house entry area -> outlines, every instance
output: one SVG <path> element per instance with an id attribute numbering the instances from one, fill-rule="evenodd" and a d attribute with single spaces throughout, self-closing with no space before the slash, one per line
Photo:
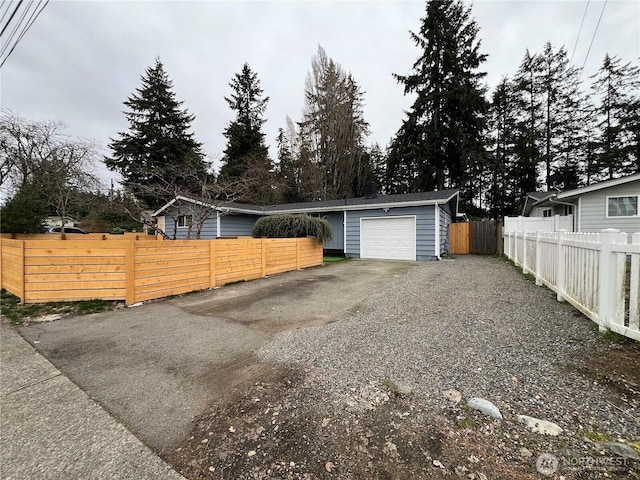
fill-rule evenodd
<path id="1" fill-rule="evenodd" d="M 397 216 L 391 217 L 361 218 L 360 226 L 360 257 L 371 259 L 412 260 L 416 261 L 416 216 Z"/>

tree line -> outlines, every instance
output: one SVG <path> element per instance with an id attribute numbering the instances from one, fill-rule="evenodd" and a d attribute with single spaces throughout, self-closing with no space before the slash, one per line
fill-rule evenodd
<path id="1" fill-rule="evenodd" d="M 191 130 L 194 117 L 175 96 L 172 83 L 160 59 L 141 76 L 141 86 L 124 102 L 129 128 L 111 140 L 104 164 L 121 175 L 126 198 L 140 210 L 155 210 L 173 199 L 175 216 L 188 215 L 196 237 L 213 211 L 206 205 L 239 202 L 259 204 L 340 199 L 363 195 L 365 183 L 374 182 L 382 193 L 393 194 L 448 188 L 459 188 L 462 207 L 470 216 L 499 218 L 520 213 L 526 193 L 540 189 L 550 176 L 560 174 L 567 189 L 640 171 L 640 71 L 637 65 L 606 55 L 598 72 L 585 79 L 582 70 L 572 65 L 564 48 L 546 44 L 542 52 L 525 51 L 517 72 L 503 78 L 490 94 L 482 67 L 488 56 L 481 51 L 480 31 L 470 8 L 460 0 L 427 1 L 419 30 L 409 36 L 421 52 L 408 74 L 392 74 L 413 102 L 395 136 L 384 146 L 368 143 L 369 125 L 364 118 L 364 92 L 353 76 L 319 46 L 305 81 L 303 115 L 297 121 L 287 117 L 275 140 L 276 159 L 271 158 L 263 129 L 268 101 L 257 74 L 247 63 L 229 82 L 230 94 L 224 98 L 235 116 L 222 133 L 227 141 L 217 173 Z M 43 167 L 69 156 L 43 154 L 25 144 L 31 130 L 54 128 L 59 145 L 79 147 L 71 158 L 82 157 L 85 161 L 71 161 L 85 174 L 88 160 L 96 152 L 83 143 L 61 138 L 59 125 L 28 122 L 4 112 L 0 126 L 2 183 L 12 178 L 15 192 L 30 197 L 29 188 L 45 191 L 36 169 L 24 158 L 38 158 Z M 49 208 L 64 214 L 71 202 L 47 193 Z M 89 176 L 77 175 L 80 183 L 62 182 L 71 191 L 87 189 Z M 39 134 L 43 144 L 48 145 L 47 134 Z M 184 196 L 199 202 L 179 201 Z"/>

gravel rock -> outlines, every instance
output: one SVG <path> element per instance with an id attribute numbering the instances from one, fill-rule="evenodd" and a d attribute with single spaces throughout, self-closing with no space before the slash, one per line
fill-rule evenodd
<path id="1" fill-rule="evenodd" d="M 607 399 L 609 395 L 605 386 L 575 370 L 567 371 L 577 353 L 587 350 L 595 352 L 605 348 L 597 339 L 591 322 L 566 303 L 557 302 L 554 293 L 527 280 L 510 263 L 494 257 L 462 256 L 448 262 L 419 262 L 405 274 L 364 300 L 360 313 L 348 312 L 331 324 L 279 333 L 257 353 L 262 360 L 313 366 L 336 396 L 348 395 L 351 388 L 381 383 L 388 378 L 414 387 L 414 393 L 436 409 L 451 404 L 442 394 L 442 390 L 453 389 L 492 399 L 506 418 L 520 414 L 552 420 L 564 429 L 607 432 L 613 437 L 627 438 L 640 435 L 640 425 L 619 412 Z"/>
<path id="2" fill-rule="evenodd" d="M 480 411 L 486 415 L 499 419 L 503 418 L 501 413 L 499 409 L 491 402 L 485 399 L 481 398 L 473 397 L 466 403 L 469 407 Z"/>
<path id="3" fill-rule="evenodd" d="M 563 429 L 556 424 L 552 422 L 547 421 L 524 415 L 518 415 L 517 418 L 518 422 L 525 424 L 527 428 L 533 432 L 540 433 L 540 434 L 556 436 L 562 433 Z"/>

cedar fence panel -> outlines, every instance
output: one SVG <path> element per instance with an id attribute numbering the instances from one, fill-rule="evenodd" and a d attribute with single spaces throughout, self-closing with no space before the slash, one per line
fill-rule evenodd
<path id="1" fill-rule="evenodd" d="M 322 243 L 310 238 L 288 239 L 257 239 L 245 237 L 231 239 L 158 241 L 155 237 L 138 234 L 70 237 L 62 239 L 50 234 L 33 236 L 29 239 L 12 239 L 5 235 L 0 236 L 0 278 L 2 287 L 20 298 L 23 303 L 33 303 L 98 299 L 109 300 L 124 300 L 126 304 L 205 289 L 237 281 L 251 280 L 273 274 L 323 264 Z"/>

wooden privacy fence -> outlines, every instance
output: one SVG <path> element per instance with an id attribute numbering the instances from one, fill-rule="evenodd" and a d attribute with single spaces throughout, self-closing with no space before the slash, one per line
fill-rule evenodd
<path id="1" fill-rule="evenodd" d="M 545 285 L 557 293 L 558 301 L 566 300 L 600 326 L 601 330 L 608 329 L 640 342 L 640 233 L 633 233 L 631 245 L 627 243 L 627 235 L 613 229 L 606 229 L 599 233 L 543 232 L 505 232 L 505 255 L 517 265 L 522 267 L 524 273 L 535 275 L 537 285 Z"/>
<path id="2" fill-rule="evenodd" d="M 0 274 L 2 287 L 20 298 L 23 303 L 38 303 L 50 301 L 70 301 L 96 299 L 111 300 L 124 300 L 126 304 L 210 288 L 232 282 L 257 279 L 268 275 L 322 264 L 323 256 L 322 244 L 314 238 L 256 239 L 248 237 L 208 240 L 176 240 L 166 241 L 142 235 L 107 236 L 99 240 L 80 238 L 50 240 L 48 235 L 43 239 L 35 240 L 0 238 L 1 255 Z"/>
<path id="3" fill-rule="evenodd" d="M 496 223 L 492 221 L 471 221 L 473 222 L 455 223 L 449 224 L 449 254 L 470 254 L 489 255 L 497 253 L 499 249 L 500 223 Z"/>

